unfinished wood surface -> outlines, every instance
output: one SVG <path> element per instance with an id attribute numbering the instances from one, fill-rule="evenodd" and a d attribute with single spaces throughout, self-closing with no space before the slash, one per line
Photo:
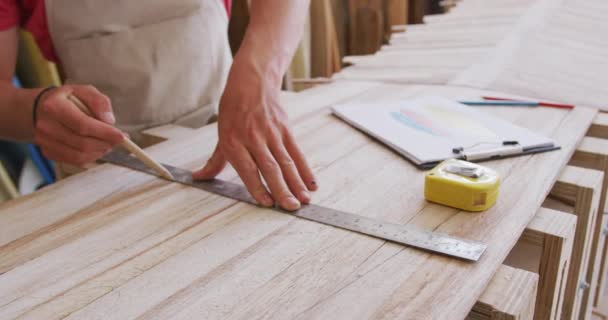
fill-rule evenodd
<path id="1" fill-rule="evenodd" d="M 606 316 L 601 313 L 594 311 L 592 314 L 592 320 L 607 320 L 608 318 L 608 316 Z"/>
<path id="2" fill-rule="evenodd" d="M 498 108 L 486 111 L 555 139 L 563 147 L 560 151 L 485 163 L 504 177 L 497 205 L 484 213 L 466 213 L 425 202 L 422 191 L 424 174 L 395 153 L 330 115 L 328 105 L 347 99 L 368 102 L 432 94 L 461 99 L 484 94 L 476 90 L 450 87 L 377 85 L 360 82 L 341 82 L 315 88 L 285 103 L 298 141 L 305 151 L 322 187 L 313 197 L 313 203 L 372 217 L 485 242 L 489 248 L 478 263 L 470 263 L 429 253 L 307 221 L 281 213 L 244 204 L 119 167 L 103 165 L 36 193 L 0 206 L 0 225 L 7 226 L 0 235 L 0 318 L 65 319 L 243 319 L 255 314 L 260 318 L 310 318 L 461 319 L 467 315 L 537 210 L 596 114 L 595 110 L 583 108 L 572 110 Z M 211 153 L 216 141 L 215 125 L 195 130 L 190 138 L 165 141 L 146 150 L 163 162 L 190 169 L 199 168 Z M 232 169 L 228 168 L 220 177 L 238 181 Z"/>
<path id="3" fill-rule="evenodd" d="M 600 263 L 599 271 L 599 278 L 597 282 L 597 287 L 595 299 L 593 303 L 594 310 L 602 314 L 608 315 L 608 265 L 606 259 L 608 248 L 608 222 L 604 226 L 602 233 L 603 250 Z M 604 221 L 606 222 L 608 218 L 608 214 L 604 214 Z"/>
<path id="4" fill-rule="evenodd" d="M 408 0 L 408 23 L 413 24 L 418 24 L 423 23 L 423 19 L 426 11 L 425 9 L 426 9 L 427 2 L 423 0 Z"/>
<path id="5" fill-rule="evenodd" d="M 497 271 L 482 295 L 469 314 L 466 319 L 471 320 L 532 320 L 534 313 L 534 302 L 538 286 L 538 275 L 532 272 L 503 265 Z"/>
<path id="6" fill-rule="evenodd" d="M 605 238 L 604 230 L 607 224 L 604 218 L 604 212 L 606 212 L 606 198 L 608 190 L 608 140 L 590 137 L 585 137 L 578 148 L 570 162 L 573 165 L 598 170 L 604 172 L 604 179 L 600 195 L 599 206 L 599 211 L 594 229 L 588 268 L 587 273 L 587 281 L 590 285 L 590 289 L 585 293 L 582 304 L 591 310 L 593 306 L 597 307 L 599 297 L 603 296 L 603 282 L 606 278 L 603 272 L 602 260 L 606 257 Z"/>
<path id="7" fill-rule="evenodd" d="M 340 54 L 338 39 L 334 17 L 331 4 L 329 0 L 312 0 L 310 7 L 311 48 L 311 75 L 314 77 L 329 77 L 334 73 L 341 69 Z"/>
<path id="8" fill-rule="evenodd" d="M 545 208 L 541 208 L 527 227 L 521 237 L 504 262 L 507 265 L 537 273 L 539 277 L 538 291 L 535 300 L 535 306 L 534 319 L 538 320 L 545 319 L 560 319 L 573 244 L 577 217 L 571 214 Z"/>
<path id="9" fill-rule="evenodd" d="M 491 2 L 475 1 L 464 1 L 447 14 L 434 15 L 425 17 L 426 24 L 418 26 L 407 25 L 407 32 L 396 34 L 391 38 L 390 45 L 384 47 L 378 53 L 368 56 L 368 64 L 360 64 L 356 62 L 336 77 L 343 79 L 366 80 L 376 80 L 405 83 L 439 83 L 443 84 L 454 79 L 491 53 L 494 47 L 513 30 L 514 26 L 518 23 L 522 15 L 535 1 L 518 1 L 500 0 Z M 467 60 L 454 59 L 449 55 L 445 55 L 441 60 L 427 59 L 421 62 L 408 58 L 409 54 L 421 51 L 439 51 L 466 49 L 477 49 L 484 56 L 469 55 Z M 408 75 L 412 72 L 424 72 L 428 75 L 422 78 L 413 79 Z M 446 76 L 443 67 L 447 62 L 453 70 Z M 384 55 L 385 52 L 393 53 L 392 57 Z M 403 63 L 409 63 L 406 69 Z M 401 68 L 393 68 L 397 64 Z"/>
<path id="10" fill-rule="evenodd" d="M 590 136 L 599 138 L 608 139 L 608 113 L 600 112 L 596 117 L 593 122 L 593 123 L 590 128 L 587 135 Z"/>
<path id="11" fill-rule="evenodd" d="M 586 280 L 594 228 L 597 217 L 600 196 L 603 180 L 603 172 L 595 170 L 567 166 L 552 189 L 550 197 L 562 202 L 573 206 L 572 213 L 577 216 L 577 224 L 565 294 L 562 315 L 563 319 L 575 319 L 589 311 L 582 303 L 585 292 L 589 290 Z M 556 208 L 556 202 L 546 201 L 544 205 L 551 208 Z"/>
<path id="12" fill-rule="evenodd" d="M 608 26 L 605 17 L 608 13 L 608 2 L 601 0 L 590 0 L 580 4 L 576 2 L 559 0 L 515 1 L 500 0 L 496 1 L 464 1 L 447 14 L 426 16 L 424 26 L 406 26 L 407 31 L 394 36 L 389 46 L 384 46 L 380 52 L 394 52 L 404 54 L 401 58 L 394 56 L 389 59 L 381 54 L 375 54 L 367 61 L 373 61 L 374 66 L 355 64 L 336 77 L 341 79 L 368 80 L 407 83 L 450 84 L 493 90 L 528 96 L 536 99 L 583 105 L 608 110 L 608 94 L 599 83 L 608 83 L 608 62 L 604 58 L 608 53 L 608 46 L 603 39 Z M 397 69 L 391 66 L 408 60 L 405 54 L 421 50 L 475 48 L 483 51 L 483 57 L 467 61 L 459 59 L 452 61 L 448 58 L 436 64 L 430 59 L 419 67 L 401 66 Z M 444 67 L 445 61 L 449 61 L 451 68 L 448 73 Z M 410 73 L 416 74 L 413 78 Z"/>
<path id="13" fill-rule="evenodd" d="M 603 251 L 602 253 L 599 271 L 599 278 L 597 282 L 598 288 L 596 294 L 596 298 L 594 302 L 594 307 L 597 309 L 601 307 L 603 302 L 606 306 L 606 311 L 608 311 L 608 263 L 607 259 L 608 243 L 608 214 L 604 212 L 604 216 L 603 218 L 605 222 L 604 228 L 602 229 L 603 245 Z"/>
<path id="14" fill-rule="evenodd" d="M 408 0 L 385 0 L 385 18 L 388 26 L 388 30 L 392 30 L 392 27 L 398 25 L 403 25 L 407 24 L 408 12 Z"/>
<path id="15" fill-rule="evenodd" d="M 604 320 L 608 319 L 608 295 L 605 295 L 601 297 L 599 305 L 596 307 L 592 313 L 593 317 L 593 319 L 599 319 Z"/>
<path id="16" fill-rule="evenodd" d="M 385 34 L 385 0 L 348 0 L 349 6 L 349 54 L 355 55 L 370 54 L 375 52 L 379 49 L 383 42 Z"/>
<path id="17" fill-rule="evenodd" d="M 558 0 L 542 0 L 537 7 L 526 13 L 511 35 L 503 39 L 485 61 L 475 65 L 449 83 L 477 87 L 526 95 L 539 99 L 550 99 L 572 104 L 581 104 L 603 109 L 607 109 L 608 93 L 597 83 L 606 83 L 608 71 L 608 62 L 603 58 L 608 52 L 608 46 L 601 35 L 608 27 L 605 17 L 608 12 L 608 2 L 601 0 L 591 0 L 580 3 Z"/>

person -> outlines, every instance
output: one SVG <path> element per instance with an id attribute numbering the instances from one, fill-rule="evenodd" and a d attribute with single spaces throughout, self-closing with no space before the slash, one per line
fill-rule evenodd
<path id="1" fill-rule="evenodd" d="M 40 146 L 44 155 L 53 160 L 80 165 L 97 160 L 123 140 L 125 132 L 136 138 L 141 129 L 171 123 L 194 127 L 203 126 L 213 119 L 218 108 L 218 142 L 212 155 L 201 169 L 193 173 L 194 179 L 211 179 L 220 173 L 228 163 L 232 165 L 255 200 L 262 206 L 278 205 L 287 210 L 295 210 L 311 200 L 311 192 L 318 187 L 310 167 L 288 126 L 288 119 L 278 100 L 282 80 L 299 41 L 308 11 L 309 0 L 251 0 L 250 22 L 240 48 L 232 60 L 227 39 L 228 15 L 223 0 L 149 0 L 144 6 L 140 1 L 58 0 L 0 0 L 0 134 L 0 138 L 18 141 L 33 141 Z M 66 84 L 57 88 L 18 89 L 11 82 L 15 70 L 18 42 L 18 26 L 31 31 L 46 58 L 58 64 Z M 96 117 L 88 117 L 67 99 L 71 93 L 85 102 Z"/>

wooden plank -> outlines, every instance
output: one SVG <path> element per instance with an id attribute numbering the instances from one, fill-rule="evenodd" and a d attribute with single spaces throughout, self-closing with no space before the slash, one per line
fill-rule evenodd
<path id="1" fill-rule="evenodd" d="M 386 9 L 384 10 L 386 18 L 387 24 L 390 28 L 391 31 L 393 26 L 402 25 L 408 24 L 408 0 L 386 0 Z"/>
<path id="2" fill-rule="evenodd" d="M 562 173 L 551 192 L 551 197 L 560 201 L 573 205 L 573 212 L 577 217 L 577 225 L 566 289 L 562 314 L 563 319 L 577 319 L 582 306 L 582 301 L 585 289 L 586 277 L 593 236 L 599 203 L 599 199 L 603 181 L 603 172 L 576 167 L 568 166 Z M 556 208 L 555 204 L 551 202 L 545 202 L 545 206 Z"/>
<path id="3" fill-rule="evenodd" d="M 471 320 L 529 320 L 533 319 L 534 311 L 534 301 L 538 286 L 538 275 L 532 272 L 527 271 L 503 265 L 499 268 L 486 289 L 467 317 L 466 319 Z"/>
<path id="4" fill-rule="evenodd" d="M 588 136 L 606 139 L 608 139 L 608 113 L 600 112 L 596 117 L 587 134 Z"/>
<path id="5" fill-rule="evenodd" d="M 504 263 L 510 266 L 538 273 L 539 277 L 538 293 L 535 299 L 535 308 L 534 319 L 538 320 L 545 319 L 560 319 L 569 267 L 573 244 L 576 224 L 576 217 L 571 214 L 545 208 L 541 208 L 526 229 Z"/>
<path id="6" fill-rule="evenodd" d="M 592 319 L 595 320 L 607 320 L 608 318 L 608 316 L 606 316 L 598 312 L 594 311 L 592 314 Z"/>
<path id="7" fill-rule="evenodd" d="M 40 319 L 80 319 L 171 318 L 245 318 L 255 314 L 263 318 L 395 318 L 440 319 L 465 317 L 535 213 L 595 115 L 595 110 L 579 108 L 569 112 L 545 108 L 531 109 L 495 109 L 486 111 L 554 138 L 562 147 L 561 151 L 485 163 L 502 174 L 501 196 L 495 207 L 481 214 L 472 214 L 426 203 L 421 192 L 423 174 L 397 155 L 329 114 L 328 106 L 345 98 L 363 102 L 435 94 L 455 98 L 485 93 L 464 88 L 376 85 L 349 82 L 328 84 L 286 103 L 295 133 L 322 185 L 314 197 L 315 203 L 368 216 L 486 242 L 490 248 L 478 263 L 472 264 L 408 248 L 299 219 L 281 213 L 242 204 L 107 164 L 66 180 L 35 195 L 0 206 L 0 224 L 12 226 L 0 235 L 0 318 L 28 317 Z M 163 142 L 146 149 L 161 161 L 191 169 L 199 167 L 211 153 L 216 141 L 216 126 L 203 127 L 184 140 Z M 229 169 L 220 178 L 239 181 Z"/>
<path id="8" fill-rule="evenodd" d="M 408 7 L 408 23 L 413 24 L 418 24 L 423 23 L 423 19 L 426 11 L 426 1 L 420 0 L 409 0 Z"/>
<path id="9" fill-rule="evenodd" d="M 370 54 L 376 52 L 383 43 L 385 27 L 384 4 L 384 0 L 349 0 L 349 54 L 353 55 Z"/>
<path id="10" fill-rule="evenodd" d="M 594 302 L 594 312 L 599 313 L 603 315 L 608 315 L 608 277 L 607 279 L 608 271 L 607 255 L 608 247 L 608 233 L 605 231 L 608 230 L 608 214 L 604 214 L 604 220 L 606 223 L 603 230 L 602 230 L 603 248 L 600 265 L 599 272 L 600 275 L 597 283 L 597 287 L 596 298 Z"/>
<path id="11" fill-rule="evenodd" d="M 329 0 L 312 0 L 310 8 L 311 46 L 311 75 L 314 77 L 329 77 L 335 72 L 339 71 L 341 68 L 337 34 L 332 7 Z"/>
<path id="12" fill-rule="evenodd" d="M 600 302 L 598 306 L 592 313 L 594 319 L 601 319 L 603 320 L 608 319 L 608 295 L 605 295 L 601 297 Z"/>
<path id="13" fill-rule="evenodd" d="M 589 266 L 587 272 L 587 282 L 591 285 L 590 290 L 586 291 L 582 301 L 585 310 L 591 310 L 593 306 L 598 307 L 599 299 L 603 294 L 603 282 L 606 276 L 602 272 L 602 259 L 606 257 L 605 236 L 603 232 L 606 226 L 606 222 L 604 219 L 604 212 L 606 212 L 606 198 L 608 190 L 608 140 L 589 137 L 585 137 L 571 160 L 571 164 L 577 166 L 598 170 L 604 172 L 604 179 L 600 195 L 599 206 L 599 211 L 593 234 L 591 253 L 589 260 Z"/>

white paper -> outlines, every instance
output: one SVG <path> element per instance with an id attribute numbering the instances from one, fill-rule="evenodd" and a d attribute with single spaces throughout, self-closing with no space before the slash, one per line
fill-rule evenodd
<path id="1" fill-rule="evenodd" d="M 550 147 L 555 144 L 552 140 L 503 120 L 480 112 L 473 108 L 442 97 L 424 97 L 410 100 L 389 100 L 371 104 L 348 103 L 334 106 L 333 113 L 350 124 L 383 142 L 418 165 L 459 157 L 452 149 L 463 147 L 466 153 L 482 152 L 489 149 L 498 149 L 502 147 L 503 141 L 517 141 L 524 150 L 529 148 Z"/>

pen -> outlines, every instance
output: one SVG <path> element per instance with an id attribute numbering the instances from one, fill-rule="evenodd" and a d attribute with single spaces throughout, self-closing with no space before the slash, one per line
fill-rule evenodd
<path id="1" fill-rule="evenodd" d="M 535 103 L 539 106 L 546 107 L 558 108 L 565 109 L 572 109 L 576 106 L 567 104 L 552 103 L 548 102 L 539 101 Z M 495 101 L 517 101 L 514 99 L 504 98 L 485 96 L 481 97 L 486 100 Z"/>
<path id="2" fill-rule="evenodd" d="M 509 106 L 530 107 L 538 107 L 539 103 L 538 102 L 526 101 L 459 101 L 459 103 L 460 103 L 471 106 Z"/>

